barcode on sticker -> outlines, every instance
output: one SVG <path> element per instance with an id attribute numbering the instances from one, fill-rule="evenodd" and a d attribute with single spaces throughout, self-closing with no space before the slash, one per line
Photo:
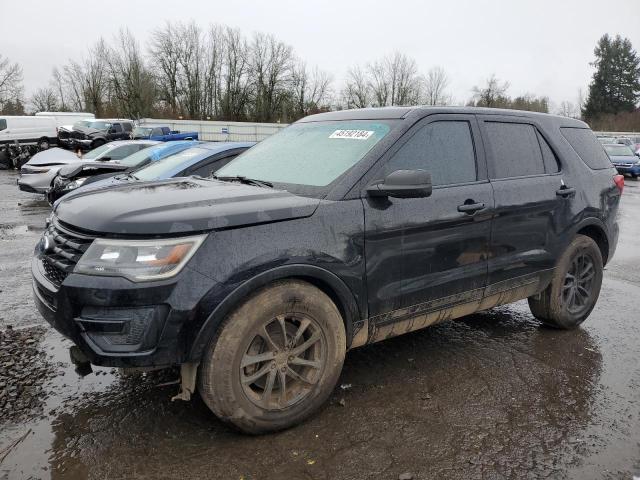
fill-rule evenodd
<path id="1" fill-rule="evenodd" d="M 359 130 L 336 130 L 328 137 L 331 139 L 348 139 L 365 140 L 369 138 L 375 131 Z"/>

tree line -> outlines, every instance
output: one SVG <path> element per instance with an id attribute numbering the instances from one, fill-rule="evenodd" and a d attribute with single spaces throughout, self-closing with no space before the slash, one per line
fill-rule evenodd
<path id="1" fill-rule="evenodd" d="M 25 111 L 90 111 L 101 117 L 122 117 L 131 118 L 154 117 L 288 123 L 309 114 L 336 109 L 407 105 L 449 105 L 456 103 L 449 90 L 450 79 L 444 68 L 436 66 L 423 73 L 414 59 L 397 51 L 371 62 L 352 65 L 337 89 L 333 76 L 317 66 L 308 66 L 291 47 L 270 34 L 258 33 L 246 37 L 239 29 L 213 24 L 203 27 L 193 22 L 167 22 L 153 31 L 143 47 L 128 29 L 121 29 L 110 42 L 101 39 L 91 46 L 84 57 L 54 68 L 49 84 L 38 89 L 25 101 L 22 86 L 22 71 L 19 65 L 0 55 L 0 114 L 21 114 Z M 564 101 L 552 112 L 587 120 L 596 128 L 606 126 L 609 130 L 623 124 L 627 129 L 640 129 L 640 115 L 636 108 L 640 95 L 640 60 L 628 39 L 604 35 L 598 42 L 594 54 L 595 72 L 585 100 L 579 91 L 575 101 Z M 548 97 L 526 94 L 513 97 L 508 94 L 510 84 L 492 75 L 483 84 L 472 88 L 470 99 L 459 103 L 473 106 L 518 109 L 546 112 L 551 110 Z"/>

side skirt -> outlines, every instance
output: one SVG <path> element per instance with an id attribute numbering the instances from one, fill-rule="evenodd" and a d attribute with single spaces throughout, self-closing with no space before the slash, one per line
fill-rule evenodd
<path id="1" fill-rule="evenodd" d="M 366 319 L 353 338 L 350 349 L 390 338 L 417 330 L 448 320 L 452 320 L 501 305 L 511 303 L 539 293 L 547 286 L 552 274 L 553 269 L 538 273 L 512 279 L 490 285 L 483 289 L 477 289 L 400 309 Z"/>

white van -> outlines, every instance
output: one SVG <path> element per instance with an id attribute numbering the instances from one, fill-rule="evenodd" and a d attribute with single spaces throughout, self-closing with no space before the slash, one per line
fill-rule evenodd
<path id="1" fill-rule="evenodd" d="M 40 150 L 48 149 L 53 144 L 57 144 L 57 127 L 55 119 L 51 117 L 37 116 L 0 116 L 0 145 L 10 143 L 17 141 L 21 144 L 28 145 L 37 145 Z"/>
<path id="2" fill-rule="evenodd" d="M 79 112 L 39 112 L 34 115 L 37 117 L 51 117 L 55 119 L 57 127 L 65 126 L 69 126 L 80 120 L 85 120 L 94 119 L 95 115 L 91 113 Z"/>

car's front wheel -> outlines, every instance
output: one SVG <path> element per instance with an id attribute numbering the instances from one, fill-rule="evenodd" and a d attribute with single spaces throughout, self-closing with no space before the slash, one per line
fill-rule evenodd
<path id="1" fill-rule="evenodd" d="M 320 408 L 330 395 L 340 375 L 346 350 L 346 337 L 342 317 L 332 300 L 320 290 L 305 282 L 294 280 L 278 282 L 255 293 L 224 321 L 204 356 L 199 376 L 199 392 L 204 401 L 220 419 L 247 433 L 256 434 L 285 429 L 301 422 Z"/>
<path id="2" fill-rule="evenodd" d="M 568 329 L 577 327 L 587 318 L 595 306 L 598 298 L 602 282 L 603 272 L 603 262 L 602 255 L 598 246 L 592 238 L 582 235 L 577 235 L 561 257 L 555 269 L 550 285 L 537 296 L 529 297 L 528 302 L 533 315 L 547 325 L 558 328 Z"/>

